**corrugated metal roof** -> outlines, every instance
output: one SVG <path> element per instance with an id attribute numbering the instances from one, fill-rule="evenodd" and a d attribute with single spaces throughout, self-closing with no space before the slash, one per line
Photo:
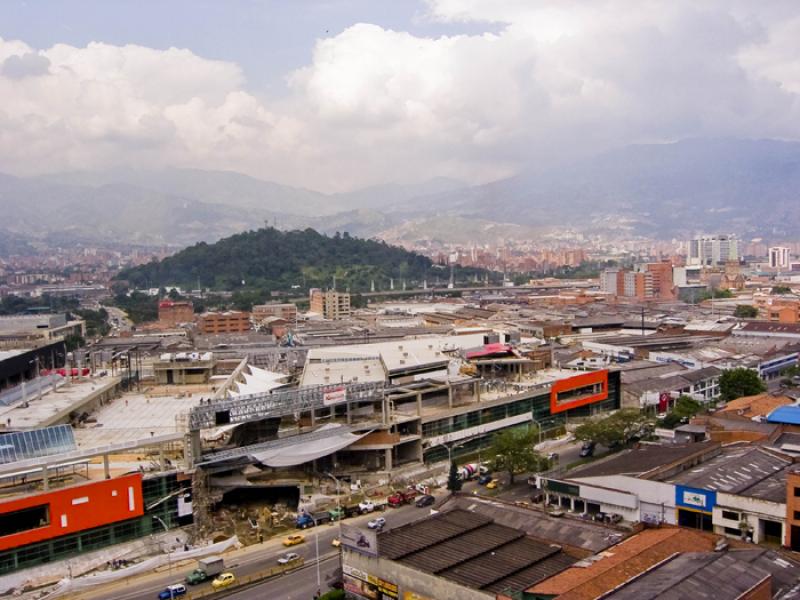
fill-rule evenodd
<path id="1" fill-rule="evenodd" d="M 380 537 L 380 554 L 390 559 L 396 560 L 429 547 L 483 526 L 492 522 L 492 518 L 458 510 L 439 514 L 429 519 L 391 530 Z"/>
<path id="2" fill-rule="evenodd" d="M 800 406 L 795 406 L 781 406 L 772 411 L 767 417 L 767 421 L 771 423 L 778 423 L 785 424 L 800 425 Z"/>

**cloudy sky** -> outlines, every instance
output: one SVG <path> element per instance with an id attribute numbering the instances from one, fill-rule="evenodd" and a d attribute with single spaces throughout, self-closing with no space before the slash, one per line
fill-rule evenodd
<path id="1" fill-rule="evenodd" d="M 415 182 L 439 175 L 478 183 L 620 145 L 704 136 L 800 138 L 800 4 L 795 0 L 585 0 L 295 0 L 170 0 L 107 1 L 5 0 L 0 5 L 0 172 L 24 175 L 80 169 L 182 167 L 236 170 L 264 179 L 325 191 L 340 191 L 380 182 Z"/>

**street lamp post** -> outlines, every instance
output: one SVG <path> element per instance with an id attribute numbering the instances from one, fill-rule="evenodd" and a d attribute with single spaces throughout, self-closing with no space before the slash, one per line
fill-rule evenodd
<path id="1" fill-rule="evenodd" d="M 539 444 L 541 444 L 542 440 L 543 430 L 541 422 L 532 417 L 531 416 L 531 421 L 535 424 L 538 430 Z"/>
<path id="2" fill-rule="evenodd" d="M 341 502 L 340 483 L 339 479 L 330 473 L 326 471 L 325 475 L 335 481 L 336 486 L 337 500 L 338 523 L 339 533 L 339 540 L 341 543 L 341 532 L 342 524 L 341 524 L 343 515 L 342 513 Z M 341 556 L 341 544 L 340 546 L 340 558 Z"/>
<path id="3" fill-rule="evenodd" d="M 321 592 L 320 560 L 319 554 L 318 525 L 317 520 L 312 516 L 312 521 L 314 522 L 314 526 L 316 561 L 316 570 L 317 584 L 318 588 L 317 593 L 318 597 Z"/>
<path id="4" fill-rule="evenodd" d="M 339 544 L 338 548 L 339 560 L 339 565 L 340 571 L 343 567 L 342 529 L 342 524 L 343 514 L 341 504 L 341 500 L 340 483 L 339 479 L 329 472 L 325 472 L 324 475 L 332 479 L 336 484 L 338 523 L 338 536 Z M 320 587 L 319 568 L 319 555 L 317 557 L 317 566 L 318 588 Z M 318 555 L 318 547 L 317 549 L 317 555 Z"/>

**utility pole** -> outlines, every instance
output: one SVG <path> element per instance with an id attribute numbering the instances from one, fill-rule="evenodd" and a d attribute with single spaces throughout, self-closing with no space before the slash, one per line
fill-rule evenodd
<path id="1" fill-rule="evenodd" d="M 641 335 L 644 336 L 645 334 L 645 308 L 646 307 L 642 306 L 641 311 Z"/>

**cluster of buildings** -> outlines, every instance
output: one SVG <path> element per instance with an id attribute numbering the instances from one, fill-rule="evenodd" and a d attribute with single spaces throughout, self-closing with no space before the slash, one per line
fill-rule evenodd
<path id="1" fill-rule="evenodd" d="M 800 261 L 793 261 L 792 247 L 784 246 L 767 247 L 766 259 L 745 261 L 739 250 L 740 243 L 735 235 L 712 235 L 689 240 L 687 255 L 676 254 L 658 262 L 640 262 L 631 267 L 606 268 L 600 275 L 600 290 L 618 299 L 640 301 L 654 301 L 680 298 L 690 301 L 705 290 L 743 290 L 749 286 L 759 286 L 771 281 L 794 281 L 793 273 L 800 275 Z"/>
<path id="2" fill-rule="evenodd" d="M 141 325 L 138 330 L 146 333 L 188 327 L 195 329 L 199 334 L 209 336 L 224 334 L 246 333 L 253 330 L 261 330 L 269 332 L 278 337 L 285 335 L 290 327 L 296 324 L 298 316 L 297 304 L 291 303 L 273 303 L 254 305 L 251 311 L 226 310 L 222 311 L 208 311 L 195 315 L 193 302 L 189 300 L 165 300 L 158 302 L 158 322 Z M 351 317 L 350 294 L 333 290 L 311 289 L 309 297 L 310 310 L 306 318 L 310 317 L 336 321 Z"/>
<path id="3" fill-rule="evenodd" d="M 64 339 L 83 330 L 83 323 L 53 313 L 0 318 L 0 512 L 0 579 L 24 571 L 34 581 L 67 557 L 84 556 L 88 571 L 103 564 L 118 545 L 160 535 L 173 540 L 191 525 L 194 540 L 236 535 L 245 545 L 286 529 L 300 507 L 347 501 L 366 490 L 374 499 L 418 481 L 434 487 L 445 481 L 447 462 L 485 461 L 495 434 L 514 428 L 538 428 L 543 452 L 581 423 L 628 407 L 661 419 L 687 394 L 710 411 L 673 429 L 655 429 L 655 437 L 579 466 L 557 464 L 532 478 L 520 497 L 507 500 L 468 493 L 439 502 L 429 518 L 373 536 L 369 549 L 341 540 L 344 589 L 354 598 L 448 599 L 702 597 L 711 573 L 728 573 L 715 598 L 784 598 L 798 583 L 800 540 L 800 382 L 794 374 L 800 361 L 800 326 L 790 319 L 794 281 L 737 264 L 744 283 L 725 297 L 687 305 L 681 299 L 680 287 L 708 288 L 729 267 L 732 239 L 710 239 L 697 246 L 699 265 L 652 259 L 631 270 L 608 270 L 597 280 L 538 280 L 529 285 L 444 298 L 427 294 L 355 308 L 348 293 L 311 289 L 307 312 L 288 302 L 258 304 L 250 310 L 197 313 L 189 300 L 163 300 L 159 305 L 157 323 L 97 340 L 88 347 L 67 352 Z M 767 392 L 721 403 L 723 374 L 734 367 L 754 370 Z M 347 485 L 347 499 L 321 481 L 321 472 Z M 758 318 L 736 316 L 741 304 L 755 307 Z M 705 284 L 685 273 L 705 273 Z"/>
<path id="4" fill-rule="evenodd" d="M 13 295 L 36 298 L 46 294 L 62 296 L 98 296 L 107 291 L 107 287 L 120 269 L 146 264 L 152 260 L 160 260 L 170 255 L 175 249 L 162 247 L 147 247 L 119 244 L 120 245 L 54 247 L 46 245 L 33 245 L 23 253 L 0 257 L 0 296 Z"/>

